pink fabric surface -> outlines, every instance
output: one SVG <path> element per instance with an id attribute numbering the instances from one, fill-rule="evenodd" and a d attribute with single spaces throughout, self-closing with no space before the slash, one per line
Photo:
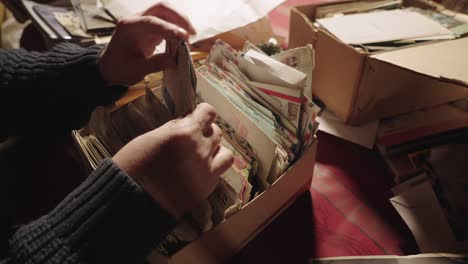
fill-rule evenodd
<path id="1" fill-rule="evenodd" d="M 241 251 L 234 259 L 232 263 L 309 263 L 311 258 L 320 257 L 374 255 L 400 255 L 415 254 L 419 251 L 409 230 L 388 201 L 391 196 L 390 190 L 391 180 L 383 164 L 374 152 L 319 131 L 317 156 L 312 184 L 309 191 L 303 195 L 297 200 Z"/>

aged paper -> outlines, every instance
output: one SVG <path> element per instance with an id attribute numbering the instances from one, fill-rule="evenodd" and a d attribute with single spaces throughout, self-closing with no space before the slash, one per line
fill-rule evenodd
<path id="1" fill-rule="evenodd" d="M 317 20 L 322 26 L 336 36 L 345 43 L 350 44 L 359 44 L 374 43 L 414 38 L 418 38 L 432 36 L 440 36 L 444 35 L 451 36 L 452 32 L 441 25 L 437 22 L 417 12 L 405 11 L 397 9 L 395 10 L 383 11 L 348 15 L 337 17 L 318 19 Z"/>
<path id="2" fill-rule="evenodd" d="M 257 20 L 263 17 L 280 4 L 285 0 L 271 0 L 267 1 L 261 0 L 254 0 L 246 1 L 242 0 L 220 1 L 216 0 L 192 1 L 186 1 L 168 0 L 164 2 L 187 16 L 197 31 L 197 35 L 190 38 L 190 44 L 195 42 L 244 26 Z M 101 0 L 104 6 L 117 18 L 127 17 L 145 10 L 152 5 L 163 1 L 159 0 L 135 0 L 131 1 L 125 0 Z"/>

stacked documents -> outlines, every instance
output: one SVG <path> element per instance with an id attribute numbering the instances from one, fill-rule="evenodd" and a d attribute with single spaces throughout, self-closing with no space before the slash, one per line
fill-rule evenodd
<path id="1" fill-rule="evenodd" d="M 93 43 L 105 43 L 110 41 L 111 34 L 118 20 L 136 15 L 159 3 L 163 3 L 183 14 L 190 20 L 197 34 L 190 36 L 189 42 L 193 43 L 208 39 L 220 34 L 230 31 L 235 35 L 243 39 L 247 38 L 259 41 L 264 41 L 270 37 L 271 30 L 268 21 L 264 17 L 273 9 L 285 0 L 271 0 L 267 1 L 261 0 L 232 0 L 228 1 L 206 0 L 201 5 L 198 1 L 162 0 L 70 0 L 65 1 L 59 0 L 45 1 L 19 0 L 33 20 L 47 35 L 51 39 L 71 40 L 86 44 Z M 253 34 L 251 28 L 262 29 L 261 34 Z M 48 2 L 43 4 L 37 2 Z"/>
<path id="2" fill-rule="evenodd" d="M 115 28 L 117 20 L 105 10 L 99 0 L 73 0 L 65 4 L 61 2 L 51 2 L 51 4 L 43 4 L 28 0 L 21 0 L 26 10 L 32 18 L 35 23 L 52 39 L 59 39 L 86 44 L 88 42 L 92 43 L 95 42 L 99 43 L 108 42 L 112 33 Z"/>
<path id="3" fill-rule="evenodd" d="M 350 14 L 361 13 L 370 11 L 374 10 L 387 9 L 391 9 L 398 8 L 402 6 L 402 0 L 380 0 L 378 1 L 359 1 L 334 4 L 317 7 L 315 16 L 317 20 L 319 18 L 324 18 L 337 16 Z"/>
<path id="4" fill-rule="evenodd" d="M 177 55 L 177 66 L 164 71 L 162 86 L 153 90 L 147 87 L 145 95 L 113 111 L 102 107 L 93 112 L 89 124 L 81 130 L 72 132 L 76 142 L 91 170 L 95 169 L 104 158 L 110 157 L 132 139 L 165 123 L 174 118 L 181 117 L 194 109 L 197 100 L 208 102 L 215 108 L 218 115 L 216 123 L 222 130 L 223 136 L 221 144 L 232 151 L 234 155 L 234 163 L 221 177 L 218 185 L 213 193 L 195 210 L 181 219 L 174 231 L 165 238 L 158 248 L 159 253 L 163 255 L 171 255 L 219 223 L 237 212 L 252 199 L 271 185 L 314 141 L 318 123 L 314 120 L 320 110 L 305 93 L 311 94 L 310 82 L 313 66 L 313 51 L 311 46 L 295 49 L 269 57 L 251 43 L 246 43 L 244 51 L 237 52 L 222 41 L 217 41 L 204 64 L 195 70 L 186 43 L 173 39 L 166 46 L 167 51 Z"/>
<path id="5" fill-rule="evenodd" d="M 74 11 L 77 16 L 80 23 L 82 29 L 86 31 L 87 33 L 95 35 L 109 35 L 114 29 L 116 25 L 117 19 L 109 14 L 103 7 L 99 0 L 71 0 L 72 5 Z"/>
<path id="6" fill-rule="evenodd" d="M 395 196 L 389 200 L 411 230 L 422 253 L 437 252 L 465 252 L 468 247 L 468 230 L 466 224 L 468 220 L 468 209 L 466 205 L 468 180 L 465 173 L 468 169 L 466 158 L 468 154 L 468 140 L 456 141 L 446 145 L 432 147 L 413 156 L 412 161 L 416 165 L 425 168 L 422 173 L 407 180 L 394 187 L 392 190 Z"/>
<path id="7" fill-rule="evenodd" d="M 315 119 L 320 109 L 304 94 L 308 77 L 312 73 L 313 57 L 312 47 L 308 46 L 291 51 L 287 55 L 290 61 L 309 60 L 310 71 L 305 73 L 278 61 L 274 58 L 282 58 L 281 53 L 272 58 L 247 43 L 244 50 L 239 53 L 223 42 L 218 40 L 212 48 L 204 66 L 197 68 L 198 84 L 198 95 L 204 101 L 210 102 L 217 110 L 219 116 L 240 133 L 258 154 L 258 180 L 261 188 L 266 188 L 296 159 L 297 155 L 311 144 L 318 125 Z"/>
<path id="8" fill-rule="evenodd" d="M 329 5 L 317 8 L 316 13 L 316 23 L 328 31 L 341 41 L 369 52 L 387 50 L 411 44 L 427 41 L 450 39 L 456 38 L 468 33 L 468 24 L 458 20 L 451 16 L 440 12 L 412 7 L 403 9 L 401 1 L 395 0 L 383 0 L 381 1 L 358 1 L 341 4 Z"/>
<path id="9" fill-rule="evenodd" d="M 466 108 L 463 104 L 467 104 L 467 100 L 463 99 L 456 102 L 403 114 L 394 117 L 381 120 L 377 135 L 376 146 L 391 170 L 395 178 L 395 182 L 399 183 L 410 177 L 421 173 L 421 167 L 415 166 L 410 162 L 411 158 L 416 152 L 430 148 L 434 146 L 448 144 L 460 138 L 465 137 L 468 133 L 466 127 L 468 127 L 468 112 Z"/>
<path id="10" fill-rule="evenodd" d="M 406 223 L 412 232 L 422 253 L 439 252 L 460 252 L 468 247 L 468 230 L 465 225 L 468 220 L 468 210 L 466 205 L 468 180 L 466 176 L 468 151 L 468 101 L 464 99 L 452 103 L 408 113 L 381 121 L 377 138 L 377 147 L 393 175 L 397 185 L 392 189 L 395 196 L 389 200 Z"/>

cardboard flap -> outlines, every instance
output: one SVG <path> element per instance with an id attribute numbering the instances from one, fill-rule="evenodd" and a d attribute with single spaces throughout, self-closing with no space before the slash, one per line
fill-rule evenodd
<path id="1" fill-rule="evenodd" d="M 404 68 L 448 82 L 463 86 L 468 87 L 468 61 L 466 58 L 466 53 L 468 50 L 468 38 L 462 38 L 460 39 L 440 42 L 433 44 L 422 45 L 394 51 L 381 53 L 373 55 L 370 57 Z"/>

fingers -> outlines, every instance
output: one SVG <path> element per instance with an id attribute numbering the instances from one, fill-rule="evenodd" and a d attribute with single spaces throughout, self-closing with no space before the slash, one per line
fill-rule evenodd
<path id="1" fill-rule="evenodd" d="M 208 131 L 213 128 L 211 126 L 214 121 L 216 117 L 216 113 L 213 107 L 210 105 L 206 103 L 200 103 L 193 112 L 189 115 L 191 119 L 199 124 L 200 124 L 201 130 L 204 136 L 208 135 L 212 132 Z"/>
<path id="2" fill-rule="evenodd" d="M 211 146 L 209 155 L 213 157 L 216 155 L 219 150 L 221 141 L 222 141 L 222 132 L 220 128 L 215 124 L 212 124 L 211 129 L 212 132 L 210 136 L 208 137 L 207 137 L 210 142 L 210 144 Z"/>
<path id="3" fill-rule="evenodd" d="M 216 118 L 216 113 L 213 107 L 206 103 L 200 103 L 197 107 L 188 117 L 193 122 L 199 124 L 199 128 L 202 136 L 204 140 L 206 154 L 210 157 L 216 156 L 219 150 L 222 139 L 222 131 L 214 122 Z"/>
<path id="4" fill-rule="evenodd" d="M 165 39 L 175 38 L 179 38 L 187 41 L 189 37 L 187 30 L 176 25 L 156 17 L 152 16 L 138 16 L 124 19 L 119 22 L 118 28 L 126 28 L 139 36 L 144 39 L 147 39 L 152 36 Z"/>
<path id="5" fill-rule="evenodd" d="M 177 12 L 166 4 L 162 4 L 160 3 L 155 5 L 154 5 L 143 12 L 142 16 L 155 16 L 174 24 L 184 29 L 191 34 L 196 34 L 196 32 L 193 26 L 190 22 L 187 17 L 184 16 Z"/>
<path id="6" fill-rule="evenodd" d="M 192 120 L 200 125 L 201 132 L 203 137 L 208 141 L 209 152 L 209 156 L 215 156 L 219 150 L 222 139 L 222 131 L 217 125 L 213 123 L 216 118 L 216 113 L 213 107 L 206 103 L 200 103 L 197 107 L 192 114 Z"/>
<path id="7" fill-rule="evenodd" d="M 213 124 L 211 125 L 210 134 L 206 134 L 205 136 L 212 138 L 213 138 L 213 140 L 214 144 L 218 145 L 221 141 L 222 137 L 222 130 L 215 124 Z"/>
<path id="8" fill-rule="evenodd" d="M 223 173 L 233 164 L 234 160 L 233 153 L 229 150 L 226 148 L 222 146 L 220 146 L 218 151 L 215 154 L 212 161 L 212 173 L 217 176 L 221 175 Z"/>

